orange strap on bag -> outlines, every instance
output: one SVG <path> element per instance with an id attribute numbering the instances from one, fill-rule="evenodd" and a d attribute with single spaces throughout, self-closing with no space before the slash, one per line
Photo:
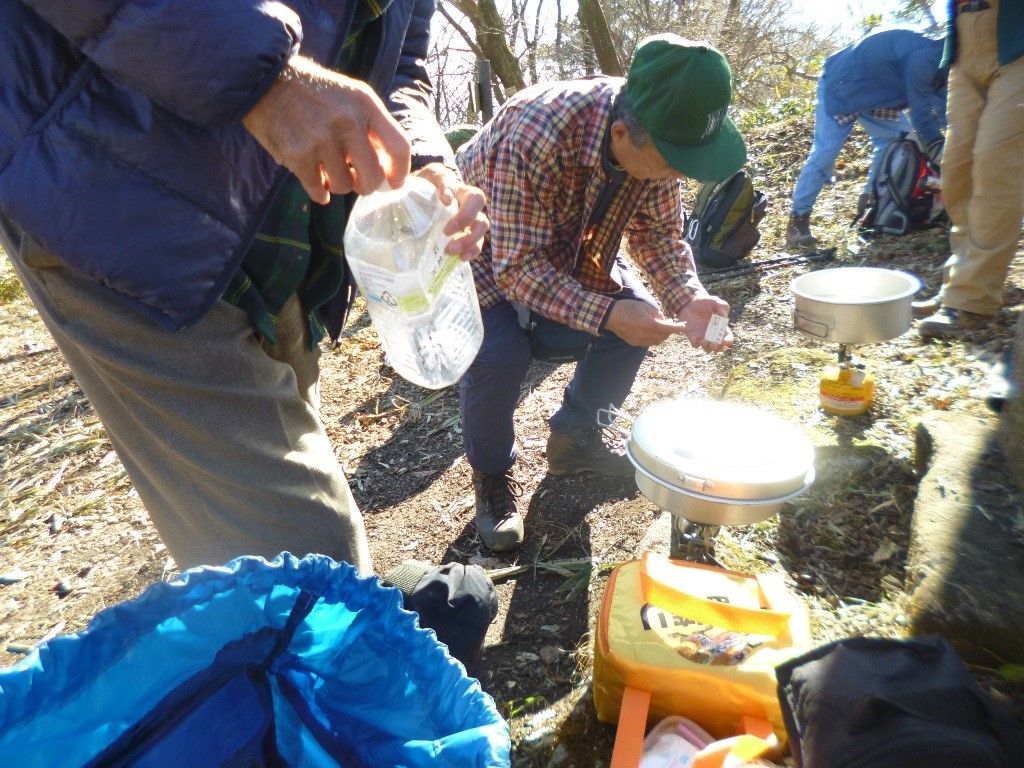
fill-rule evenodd
<path id="1" fill-rule="evenodd" d="M 642 751 L 651 692 L 626 686 L 624 691 L 610 768 L 636 768 L 639 764 Z"/>
<path id="2" fill-rule="evenodd" d="M 745 716 L 741 719 L 745 734 L 713 742 L 698 752 L 691 763 L 691 768 L 734 768 L 778 749 L 778 740 L 774 734 L 771 724 L 762 719 Z M 650 697 L 649 692 L 627 686 L 624 691 L 610 768 L 638 768 L 641 759 Z"/>

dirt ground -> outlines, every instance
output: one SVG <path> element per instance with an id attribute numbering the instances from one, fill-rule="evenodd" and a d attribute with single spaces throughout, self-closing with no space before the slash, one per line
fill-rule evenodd
<path id="1" fill-rule="evenodd" d="M 338 346 L 323 355 L 323 417 L 365 516 L 376 568 L 381 573 L 405 559 L 477 562 L 490 569 L 527 566 L 498 583 L 501 611 L 490 632 L 481 681 L 512 725 L 515 766 L 607 765 L 613 730 L 596 722 L 589 699 L 591 631 L 609 568 L 636 555 L 641 538 L 661 512 L 628 481 L 550 477 L 543 454 L 547 417 L 556 409 L 572 368 L 535 364 L 517 414 L 527 539 L 520 553 L 496 558 L 474 535 L 471 472 L 462 453 L 455 389 L 430 392 L 403 382 L 386 364 L 364 312 L 358 307 Z M 856 451 L 868 457 L 825 491 L 816 487 L 773 519 L 754 526 L 721 530 L 715 547 L 720 561 L 740 571 L 781 571 L 809 610 L 816 642 L 860 634 L 905 635 L 904 565 L 914 493 L 913 430 L 915 418 L 932 409 L 960 411 L 991 419 L 983 399 L 987 373 L 1008 343 L 1024 303 L 1024 263 L 1018 258 L 1006 291 L 1006 307 L 989 332 L 955 342 L 922 342 L 914 331 L 892 341 L 857 349 L 878 380 L 877 404 L 866 416 L 832 417 L 817 408 L 818 372 L 837 352 L 792 330 L 790 281 L 816 264 L 770 268 L 729 280 L 708 280 L 708 288 L 730 302 L 736 345 L 713 357 L 673 340 L 651 351 L 625 408 L 634 415 L 650 403 L 673 396 L 727 397 L 764 405 L 804 425 L 821 451 Z M 5 297 L 0 342 L 0 664 L 13 664 L 40 640 L 82 629 L 96 612 L 177 574 L 101 427 L 27 300 L 14 289 L 9 264 L 1 260 L 0 275 Z M 837 169 L 837 183 L 823 190 L 812 224 L 824 244 L 837 247 L 835 265 L 870 265 L 904 269 L 920 276 L 929 292 L 938 286 L 948 245 L 942 228 L 862 242 L 848 227 L 867 162 L 867 140 L 858 132 Z M 788 196 L 809 144 L 810 124 L 798 119 L 753 130 L 749 136 L 756 186 L 769 194 L 770 207 L 754 262 L 785 257 L 784 235 Z M 993 694 L 1020 707 L 1024 687 L 992 669 L 975 670 Z"/>

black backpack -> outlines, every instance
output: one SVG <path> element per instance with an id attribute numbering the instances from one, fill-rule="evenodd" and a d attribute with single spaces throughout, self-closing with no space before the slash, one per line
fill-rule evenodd
<path id="1" fill-rule="evenodd" d="M 796 764 L 808 768 L 1020 768 L 1024 763 L 1024 729 L 1009 708 L 992 698 L 978 684 L 948 641 L 936 635 L 899 640 L 860 636 L 830 643 L 779 665 L 776 669 L 780 707 Z"/>
<path id="2" fill-rule="evenodd" d="M 685 238 L 692 250 L 697 265 L 717 269 L 729 267 L 748 255 L 760 240 L 759 223 L 764 218 L 767 207 L 767 199 L 764 193 L 754 190 L 750 174 L 742 168 L 723 182 L 707 182 L 700 188 L 691 214 L 685 217 Z"/>
<path id="3" fill-rule="evenodd" d="M 856 223 L 862 230 L 901 235 L 932 223 L 943 211 L 941 197 L 935 190 L 938 174 L 917 142 L 902 133 L 884 149 L 870 193 L 868 204 Z"/>

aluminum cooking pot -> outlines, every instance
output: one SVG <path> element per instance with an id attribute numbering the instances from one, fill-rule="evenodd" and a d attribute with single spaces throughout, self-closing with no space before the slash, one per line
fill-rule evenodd
<path id="1" fill-rule="evenodd" d="M 633 422 L 626 453 L 635 468 L 638 489 L 660 508 L 695 522 L 713 525 L 747 524 L 764 520 L 778 512 L 784 502 L 802 493 L 814 479 L 814 449 L 810 441 L 798 428 L 771 413 L 740 403 L 705 400 L 672 400 L 651 404 Z"/>
<path id="2" fill-rule="evenodd" d="M 848 344 L 859 344 L 885 341 L 900 336 L 910 328 L 912 323 L 912 298 L 922 285 L 916 277 L 901 271 L 866 267 L 849 267 L 815 271 L 796 278 L 790 286 L 795 298 L 794 328 L 817 339 Z"/>

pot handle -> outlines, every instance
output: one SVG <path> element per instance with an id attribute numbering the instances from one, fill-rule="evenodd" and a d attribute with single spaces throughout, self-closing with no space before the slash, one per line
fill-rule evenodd
<path id="1" fill-rule="evenodd" d="M 599 426 L 610 430 L 621 437 L 628 440 L 631 436 L 630 431 L 616 424 L 616 420 L 619 419 L 626 423 L 631 425 L 632 421 L 632 416 L 626 411 L 609 404 L 607 408 L 598 409 L 596 416 L 596 421 Z"/>
<path id="2" fill-rule="evenodd" d="M 804 332 L 821 339 L 827 339 L 829 331 L 829 325 L 826 323 L 803 314 L 798 310 L 794 310 L 794 325 L 796 329 Z M 815 326 L 819 327 L 823 329 L 820 333 L 815 330 Z"/>

